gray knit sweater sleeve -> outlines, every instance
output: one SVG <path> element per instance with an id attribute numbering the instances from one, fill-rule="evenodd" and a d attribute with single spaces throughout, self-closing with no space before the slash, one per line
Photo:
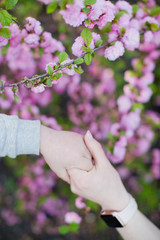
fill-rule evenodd
<path id="1" fill-rule="evenodd" d="M 20 119 L 16 116 L 13 115 L 9 116 L 4 114 L 0 114 L 0 157 L 3 157 L 8 156 L 12 158 L 16 158 L 17 155 L 26 154 L 34 154 L 39 155 L 40 137 L 40 121 L 38 120 L 24 120 Z"/>

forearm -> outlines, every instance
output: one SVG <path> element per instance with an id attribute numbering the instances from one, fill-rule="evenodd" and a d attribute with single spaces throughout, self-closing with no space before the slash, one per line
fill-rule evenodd
<path id="1" fill-rule="evenodd" d="M 137 211 L 133 217 L 128 223 L 125 227 L 121 228 L 117 228 L 117 230 L 124 240 L 152 240 L 150 239 L 159 240 L 160 238 L 160 230 L 148 219 L 138 210 Z"/>

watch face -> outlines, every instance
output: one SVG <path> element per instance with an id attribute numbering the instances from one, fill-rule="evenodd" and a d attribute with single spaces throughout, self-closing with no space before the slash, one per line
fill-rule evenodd
<path id="1" fill-rule="evenodd" d="M 123 227 L 121 223 L 117 220 L 117 218 L 111 215 L 101 215 L 101 217 L 106 223 L 109 227 L 117 228 L 122 227 Z"/>

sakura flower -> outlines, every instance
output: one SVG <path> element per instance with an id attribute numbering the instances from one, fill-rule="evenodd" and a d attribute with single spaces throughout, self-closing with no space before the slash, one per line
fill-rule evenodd
<path id="1" fill-rule="evenodd" d="M 133 51 L 134 49 L 139 47 L 140 41 L 140 35 L 139 31 L 138 31 L 134 28 L 128 28 L 126 31 L 122 40 L 124 44 L 127 49 Z"/>
<path id="2" fill-rule="evenodd" d="M 33 33 L 32 34 L 28 34 L 27 37 L 24 38 L 25 43 L 26 43 L 32 48 L 36 48 L 39 44 L 40 37 L 37 35 Z"/>
<path id="3" fill-rule="evenodd" d="M 139 126 L 141 121 L 139 112 L 131 112 L 127 114 L 122 116 L 121 120 L 121 124 L 125 129 L 132 130 L 136 130 Z"/>
<path id="4" fill-rule="evenodd" d="M 97 20 L 102 13 L 104 13 L 105 0 L 96 0 L 96 3 L 92 5 L 90 5 L 90 11 L 87 16 L 89 19 L 93 21 L 93 20 Z"/>
<path id="5" fill-rule="evenodd" d="M 121 113 L 125 113 L 130 110 L 130 109 L 132 105 L 131 101 L 127 96 L 123 95 L 124 96 L 120 96 L 117 101 L 118 107 L 119 112 Z"/>
<path id="6" fill-rule="evenodd" d="M 29 17 L 27 19 L 26 17 L 26 22 L 25 27 L 28 32 L 33 32 L 38 35 L 40 35 L 42 32 L 42 30 L 40 22 L 35 19 L 36 18 Z"/>
<path id="7" fill-rule="evenodd" d="M 82 218 L 75 212 L 67 212 L 64 217 L 66 223 L 70 224 L 70 223 L 74 222 L 80 224 L 82 220 Z"/>
<path id="8" fill-rule="evenodd" d="M 106 1 L 103 7 L 103 15 L 98 19 L 97 24 L 100 30 L 101 29 L 109 22 L 113 22 L 111 21 L 113 20 L 115 16 L 116 10 L 115 6 L 109 1 Z"/>
<path id="9" fill-rule="evenodd" d="M 75 3 L 73 4 L 68 4 L 66 5 L 66 9 L 64 10 L 62 10 L 58 13 L 62 15 L 66 23 L 74 27 L 76 27 L 80 26 L 85 19 L 87 19 L 87 15 L 83 12 L 81 12 L 82 7 Z"/>
<path id="10" fill-rule="evenodd" d="M 124 54 L 125 51 L 123 45 L 120 41 L 118 41 L 115 43 L 116 44 L 107 48 L 106 49 L 104 53 L 105 58 L 107 58 L 111 61 L 114 61 L 115 60 Z"/>
<path id="11" fill-rule="evenodd" d="M 80 36 L 76 38 L 74 44 L 72 46 L 72 52 L 75 56 L 79 57 L 83 55 L 82 54 L 85 52 L 83 51 L 82 51 L 81 47 L 86 45 L 85 44 L 85 43 L 82 37 Z M 94 49 L 94 43 L 92 39 L 90 46 L 89 44 L 89 47 L 92 49 Z"/>
<path id="12" fill-rule="evenodd" d="M 41 86 L 33 87 L 32 85 L 31 91 L 33 91 L 35 93 L 41 93 L 45 91 L 45 85 L 43 84 L 39 85 Z"/>
<path id="13" fill-rule="evenodd" d="M 76 198 L 75 205 L 78 209 L 82 209 L 86 207 L 86 204 L 83 202 L 84 198 L 79 196 L 79 197 Z"/>
<path id="14" fill-rule="evenodd" d="M 131 19 L 132 15 L 132 7 L 127 1 L 123 1 L 121 0 L 116 2 L 116 7 L 120 10 L 126 10 L 128 13 Z"/>

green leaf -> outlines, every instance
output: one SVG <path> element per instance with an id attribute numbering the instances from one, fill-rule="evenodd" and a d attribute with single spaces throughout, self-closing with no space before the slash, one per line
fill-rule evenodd
<path id="1" fill-rule="evenodd" d="M 90 45 L 93 37 L 92 38 L 92 34 L 90 30 L 86 28 L 85 27 L 81 33 L 81 36 L 83 39 L 87 47 Z"/>
<path id="2" fill-rule="evenodd" d="M 59 59 L 59 63 L 61 63 L 67 59 L 68 58 L 68 54 L 65 52 L 60 52 L 59 57 L 58 55 Z"/>
<path id="3" fill-rule="evenodd" d="M 102 28 L 102 33 L 107 33 L 105 32 L 109 33 L 112 29 L 112 24 L 113 23 L 109 22 L 106 24 L 107 25 Z"/>
<path id="4" fill-rule="evenodd" d="M 74 222 L 73 222 L 71 223 L 70 223 L 69 227 L 71 232 L 73 233 L 77 233 L 79 229 L 79 224 Z"/>
<path id="5" fill-rule="evenodd" d="M 96 3 L 96 0 L 85 0 L 84 3 L 86 5 L 92 5 Z"/>
<path id="6" fill-rule="evenodd" d="M 84 59 L 82 58 L 78 58 L 74 61 L 75 62 L 73 63 L 78 65 L 83 63 L 84 61 Z"/>
<path id="7" fill-rule="evenodd" d="M 15 101 L 20 102 L 21 102 L 21 101 L 15 93 L 14 96 Z"/>
<path id="8" fill-rule="evenodd" d="M 81 47 L 82 51 L 87 52 L 88 52 L 88 48 L 84 46 Z"/>
<path id="9" fill-rule="evenodd" d="M 88 26 L 91 22 L 91 20 L 90 19 L 86 19 L 85 22 Z"/>
<path id="10" fill-rule="evenodd" d="M 92 57 L 90 53 L 88 53 L 84 56 L 84 60 L 86 64 L 86 65 L 90 65 L 92 61 Z"/>
<path id="11" fill-rule="evenodd" d="M 159 30 L 160 29 L 158 25 L 154 23 L 151 23 L 150 26 L 152 31 L 154 32 Z"/>
<path id="12" fill-rule="evenodd" d="M 112 133 L 109 132 L 107 135 L 108 140 L 110 140 L 114 141 L 115 139 L 115 138 Z"/>
<path id="13" fill-rule="evenodd" d="M 140 109 L 143 110 L 144 109 L 144 105 L 140 103 L 135 103 L 132 105 L 132 109 L 130 110 L 135 111 L 136 109 Z"/>
<path id="14" fill-rule="evenodd" d="M 80 65 L 78 68 L 74 67 L 75 72 L 80 73 L 78 74 L 82 74 L 84 71 Z"/>
<path id="15" fill-rule="evenodd" d="M 95 44 L 95 47 L 99 47 L 103 42 L 102 40 L 98 40 Z"/>
<path id="16" fill-rule="evenodd" d="M 124 14 L 128 14 L 129 13 L 125 10 L 120 10 L 115 16 L 114 21 L 120 20 L 118 19 L 124 15 Z"/>
<path id="17" fill-rule="evenodd" d="M 12 17 L 6 10 L 2 9 L 0 9 L 0 22 L 3 27 L 5 26 L 9 26 L 12 22 Z"/>
<path id="18" fill-rule="evenodd" d="M 4 56 L 6 54 L 9 47 L 9 43 L 1 49 L 1 55 Z"/>
<path id="19" fill-rule="evenodd" d="M 63 225 L 59 227 L 59 233 L 63 235 L 67 234 L 69 231 L 69 226 L 65 225 L 67 226 Z"/>
<path id="20" fill-rule="evenodd" d="M 62 73 L 58 73 L 58 72 L 54 74 L 52 78 L 52 80 L 57 80 L 64 74 Z"/>
<path id="21" fill-rule="evenodd" d="M 139 8 L 139 6 L 135 4 L 133 4 L 132 7 L 133 15 L 135 15 Z"/>
<path id="22" fill-rule="evenodd" d="M 6 0 L 5 8 L 8 10 L 12 9 L 18 2 L 18 0 Z"/>
<path id="23" fill-rule="evenodd" d="M 87 14 L 89 13 L 90 9 L 86 7 L 82 9 L 83 12 Z"/>
<path id="24" fill-rule="evenodd" d="M 47 7 L 47 14 L 51 14 L 51 13 L 55 12 L 56 8 L 57 10 L 58 4 L 58 0 L 52 0 L 54 1 L 50 3 Z"/>
<path id="25" fill-rule="evenodd" d="M 73 4 L 74 0 L 61 0 L 60 2 L 60 6 L 61 10 L 66 9 L 66 4 Z"/>
<path id="26" fill-rule="evenodd" d="M 49 65 L 48 64 L 47 71 L 50 76 L 53 74 L 53 68 Z"/>
<path id="27" fill-rule="evenodd" d="M 48 78 L 46 82 L 47 86 L 52 86 L 52 83 L 51 78 L 52 77 Z"/>
<path id="28" fill-rule="evenodd" d="M 150 16 L 155 16 L 160 14 L 160 6 L 154 6 L 154 7 L 150 9 Z"/>
<path id="29" fill-rule="evenodd" d="M 1 28 L 0 31 L 0 35 L 5 38 L 10 38 L 11 37 L 11 33 L 10 29 L 6 28 Z"/>

